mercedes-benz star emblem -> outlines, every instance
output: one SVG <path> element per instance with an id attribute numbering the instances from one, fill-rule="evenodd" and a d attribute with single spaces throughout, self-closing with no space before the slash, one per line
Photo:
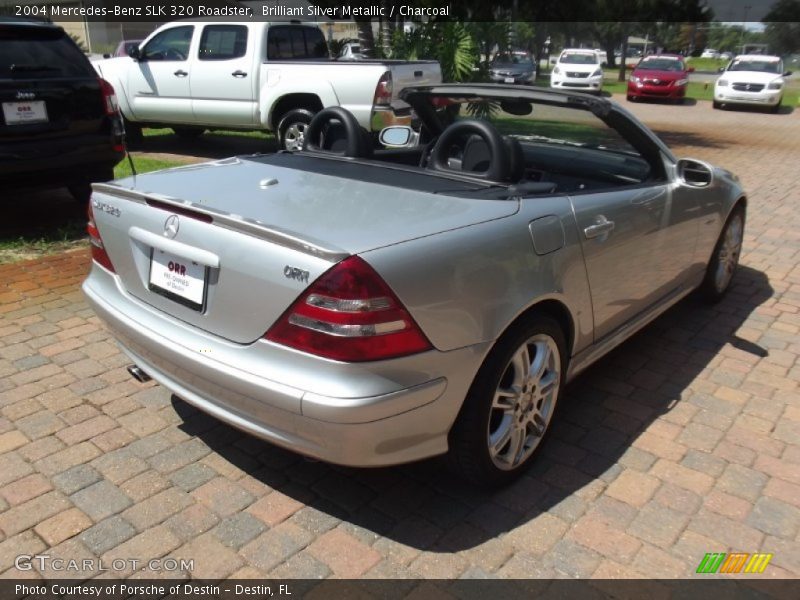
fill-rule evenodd
<path id="1" fill-rule="evenodd" d="M 171 239 L 175 238 L 179 230 L 180 225 L 178 216 L 174 214 L 167 218 L 164 224 L 164 236 L 165 236 Z"/>

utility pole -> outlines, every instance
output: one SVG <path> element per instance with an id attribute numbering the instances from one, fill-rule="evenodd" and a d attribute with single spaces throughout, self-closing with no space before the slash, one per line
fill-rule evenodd
<path id="1" fill-rule="evenodd" d="M 744 38 L 746 27 L 747 19 L 747 15 L 748 11 L 752 8 L 750 5 L 745 5 L 743 8 L 744 13 L 743 16 L 742 30 L 740 40 L 741 53 L 745 53 L 744 48 Z"/>

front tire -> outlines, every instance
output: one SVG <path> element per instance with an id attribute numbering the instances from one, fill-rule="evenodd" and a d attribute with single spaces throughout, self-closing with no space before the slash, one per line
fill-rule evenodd
<path id="1" fill-rule="evenodd" d="M 705 277 L 699 289 L 701 295 L 708 303 L 717 303 L 722 299 L 729 288 L 732 279 L 738 265 L 742 247 L 745 219 L 745 210 L 740 206 L 734 209 L 722 230 L 707 268 Z"/>
<path id="2" fill-rule="evenodd" d="M 715 100 L 713 100 L 712 103 L 712 108 L 715 109 L 721 109 L 722 105 L 721 103 Z"/>
<path id="3" fill-rule="evenodd" d="M 297 151 L 302 150 L 304 143 L 306 130 L 314 115 L 311 111 L 304 109 L 294 109 L 285 114 L 281 119 L 278 125 L 279 148 L 283 150 Z"/>
<path id="4" fill-rule="evenodd" d="M 511 483 L 529 468 L 549 430 L 564 383 L 567 364 L 566 339 L 563 331 L 557 321 L 545 314 L 536 314 L 508 332 L 491 351 L 475 378 L 459 415 L 450 433 L 450 450 L 448 456 L 451 468 L 460 476 L 480 486 L 495 487 Z"/>

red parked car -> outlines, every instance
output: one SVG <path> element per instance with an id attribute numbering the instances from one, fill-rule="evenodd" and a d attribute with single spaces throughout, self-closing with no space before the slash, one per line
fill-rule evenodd
<path id="1" fill-rule="evenodd" d="M 688 74 L 694 71 L 692 67 L 687 68 L 682 56 L 661 54 L 649 56 L 641 60 L 632 72 L 629 78 L 627 90 L 627 100 L 633 101 L 643 98 L 652 98 L 669 100 L 679 103 L 683 101 L 688 83 Z"/>

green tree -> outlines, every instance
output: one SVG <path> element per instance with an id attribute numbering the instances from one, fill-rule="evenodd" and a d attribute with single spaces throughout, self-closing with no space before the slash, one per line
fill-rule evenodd
<path id="1" fill-rule="evenodd" d="M 478 60 L 478 50 L 472 36 L 464 24 L 452 21 L 432 21 L 421 25 L 409 33 L 395 31 L 391 46 L 391 57 L 408 60 L 427 59 L 436 60 L 440 63 L 443 80 L 451 82 L 469 81 L 472 77 L 473 69 Z"/>

